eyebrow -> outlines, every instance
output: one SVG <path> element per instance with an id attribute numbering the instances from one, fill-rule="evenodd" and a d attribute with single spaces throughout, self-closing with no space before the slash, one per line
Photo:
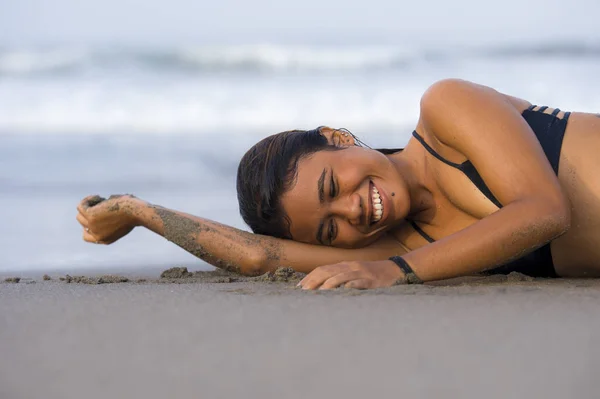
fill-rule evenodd
<path id="1" fill-rule="evenodd" d="M 324 194 L 324 182 L 326 174 L 326 169 L 324 168 L 322 172 L 318 181 L 318 189 L 319 203 L 323 205 L 325 195 Z M 322 240 L 322 234 L 324 225 L 324 221 L 320 220 L 316 235 L 316 237 L 317 241 L 323 245 L 324 244 Z"/>
<path id="2" fill-rule="evenodd" d="M 324 182 L 326 174 L 326 169 L 324 168 L 322 172 L 318 181 L 318 190 L 319 202 L 322 204 L 324 201 Z"/>

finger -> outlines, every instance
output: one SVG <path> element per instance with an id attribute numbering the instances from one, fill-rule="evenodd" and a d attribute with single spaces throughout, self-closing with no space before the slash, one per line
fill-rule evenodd
<path id="1" fill-rule="evenodd" d="M 305 276 L 297 285 L 303 288 L 306 285 L 313 280 L 318 279 L 318 275 L 322 272 L 321 271 L 320 269 L 325 266 L 321 266 L 316 268 Z"/>
<path id="2" fill-rule="evenodd" d="M 89 201 L 96 195 L 91 195 L 82 199 L 78 204 L 77 209 L 79 213 L 85 214 L 86 211 L 89 206 Z"/>
<path id="3" fill-rule="evenodd" d="M 89 226 L 89 224 L 85 217 L 80 213 L 78 213 L 76 217 L 77 221 L 85 228 L 88 228 Z"/>
<path id="4" fill-rule="evenodd" d="M 299 284 L 303 289 L 315 289 L 319 287 L 322 283 L 331 277 L 344 271 L 344 269 L 339 267 L 337 263 L 336 265 L 328 265 L 319 267 L 315 269 L 304 278 Z"/>
<path id="5" fill-rule="evenodd" d="M 358 271 L 349 271 L 351 272 L 346 272 L 334 275 L 325 281 L 323 283 L 319 288 L 324 290 L 327 289 L 331 289 L 336 288 L 350 281 L 355 280 L 362 279 L 365 277 L 363 272 Z"/>
<path id="6" fill-rule="evenodd" d="M 96 244 L 101 244 L 105 242 L 98 240 L 98 238 L 93 235 L 88 229 L 84 229 L 83 234 L 83 239 L 84 241 Z"/>
<path id="7" fill-rule="evenodd" d="M 346 262 L 340 263 L 320 266 L 316 268 L 306 276 L 302 279 L 298 285 L 303 287 L 307 284 L 313 284 L 314 281 L 318 281 L 319 285 L 328 278 L 336 274 L 346 271 Z"/>
<path id="8" fill-rule="evenodd" d="M 344 286 L 345 288 L 358 289 L 370 289 L 372 286 L 372 281 L 368 279 L 356 279 L 358 280 L 354 280 L 347 282 Z"/>
<path id="9" fill-rule="evenodd" d="M 100 203 L 105 200 L 104 198 L 98 195 L 91 195 L 86 197 L 79 203 L 77 208 L 79 212 L 85 214 L 88 208 L 92 207 Z"/>

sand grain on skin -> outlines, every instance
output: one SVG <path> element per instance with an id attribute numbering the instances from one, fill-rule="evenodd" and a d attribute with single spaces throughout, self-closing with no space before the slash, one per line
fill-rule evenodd
<path id="1" fill-rule="evenodd" d="M 206 232 L 212 231 L 211 226 L 202 226 L 199 222 L 180 215 L 175 212 L 169 210 L 158 206 L 154 207 L 156 213 L 163 222 L 164 237 L 187 251 L 193 255 L 210 263 L 216 264 L 219 268 L 234 272 L 240 272 L 239 266 L 213 256 L 205 250 L 205 248 L 198 242 L 197 235 Z"/>
<path id="2" fill-rule="evenodd" d="M 87 206 L 89 207 L 93 207 L 106 200 L 106 199 L 98 195 L 96 195 L 92 197 L 87 201 Z"/>

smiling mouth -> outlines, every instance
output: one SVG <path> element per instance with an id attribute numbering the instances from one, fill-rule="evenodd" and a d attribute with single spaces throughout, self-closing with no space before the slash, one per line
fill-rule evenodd
<path id="1" fill-rule="evenodd" d="M 380 194 L 378 190 L 373 182 L 371 182 L 370 188 L 371 202 L 370 200 L 371 206 L 371 217 L 370 224 L 373 225 L 380 221 L 382 217 L 383 213 L 383 203 Z"/>

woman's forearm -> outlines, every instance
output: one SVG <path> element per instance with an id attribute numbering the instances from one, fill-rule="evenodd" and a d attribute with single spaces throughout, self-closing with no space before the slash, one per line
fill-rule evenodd
<path id="1" fill-rule="evenodd" d="M 440 240 L 410 252 L 403 257 L 412 267 L 415 273 L 424 281 L 441 280 L 480 272 L 517 259 L 563 234 L 569 227 L 570 222 L 567 212 L 560 206 L 554 206 L 541 202 L 531 203 L 523 202 L 510 204 L 491 215 L 462 230 Z"/>
<path id="2" fill-rule="evenodd" d="M 216 267 L 227 270 L 247 275 L 256 275 L 265 272 L 267 264 L 279 264 L 281 255 L 281 248 L 277 240 L 270 237 L 260 236 L 206 219 L 139 201 L 135 207 L 135 213 L 139 224 L 158 234 L 199 258 Z"/>
<path id="3" fill-rule="evenodd" d="M 271 271 L 281 266 L 290 267 L 298 271 L 307 273 L 319 266 L 345 261 L 358 260 L 382 260 L 394 255 L 402 255 L 408 250 L 391 237 L 384 237 L 365 248 L 347 249 L 307 244 L 294 241 L 255 234 L 199 217 L 147 203 L 136 198 L 132 200 L 131 210 L 139 226 L 143 226 L 167 239 L 192 254 L 216 267 L 248 275 L 256 275 Z"/>

